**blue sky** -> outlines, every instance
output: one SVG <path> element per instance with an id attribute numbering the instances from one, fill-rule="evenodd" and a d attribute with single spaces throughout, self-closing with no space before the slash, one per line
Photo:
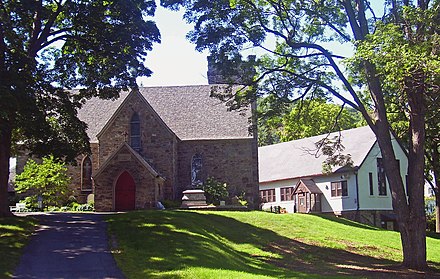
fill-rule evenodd
<path id="1" fill-rule="evenodd" d="M 147 78 L 143 77 L 138 79 L 139 86 L 191 85 L 208 84 L 206 73 L 207 71 L 207 53 L 200 53 L 195 50 L 195 45 L 191 44 L 185 37 L 187 32 L 191 30 L 191 25 L 186 24 L 182 19 L 182 11 L 177 12 L 168 10 L 158 6 L 154 19 L 161 33 L 161 44 L 154 44 L 153 51 L 148 54 L 145 63 L 153 72 L 152 76 Z"/>
<path id="2" fill-rule="evenodd" d="M 152 77 L 143 77 L 137 79 L 140 86 L 163 86 L 208 84 L 207 77 L 207 58 L 208 52 L 200 53 L 195 50 L 195 46 L 188 41 L 185 36 L 192 29 L 191 25 L 185 23 L 182 18 L 183 11 L 170 11 L 158 5 L 154 19 L 161 33 L 161 44 L 155 44 L 152 51 L 147 56 L 145 62 L 148 67 L 153 71 Z M 351 47 L 347 45 L 343 46 L 336 42 L 332 42 L 327 45 L 335 54 L 346 56 L 351 54 Z M 251 50 L 248 54 L 255 54 L 256 50 Z"/>

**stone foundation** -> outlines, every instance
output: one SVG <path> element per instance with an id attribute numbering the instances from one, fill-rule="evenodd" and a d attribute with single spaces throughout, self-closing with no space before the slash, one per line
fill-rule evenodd
<path id="1" fill-rule="evenodd" d="M 358 211 L 348 211 L 336 213 L 323 213 L 329 215 L 334 215 L 338 216 L 357 222 L 376 227 L 378 227 L 390 230 L 398 230 L 397 223 L 395 219 L 394 212 L 391 210 L 362 210 Z"/>

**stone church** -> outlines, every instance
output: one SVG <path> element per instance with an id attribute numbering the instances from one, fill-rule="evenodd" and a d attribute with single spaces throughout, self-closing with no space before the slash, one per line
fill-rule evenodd
<path id="1" fill-rule="evenodd" d="M 95 207 L 96 211 L 131 210 L 155 207 L 157 201 L 170 200 L 181 200 L 183 190 L 194 188 L 201 184 L 209 177 L 228 184 L 230 195 L 244 195 L 250 206 L 258 206 L 258 160 L 256 135 L 252 135 L 250 127 L 253 108 L 250 107 L 243 111 L 228 111 L 224 102 L 210 96 L 212 88 L 222 85 L 198 85 L 196 86 L 150 87 L 121 93 L 121 97 L 115 100 L 105 100 L 94 98 L 86 102 L 78 114 L 79 118 L 87 123 L 92 153 L 78 158 L 78 164 L 69 168 L 72 179 L 72 190 L 79 201 L 84 202 L 89 194 L 94 194 Z"/>

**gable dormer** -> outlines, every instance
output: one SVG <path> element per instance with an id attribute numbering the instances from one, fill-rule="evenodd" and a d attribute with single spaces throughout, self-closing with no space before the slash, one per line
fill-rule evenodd
<path id="1" fill-rule="evenodd" d="M 166 143 L 171 144 L 176 137 L 166 124 L 162 120 L 151 106 L 137 90 L 133 90 L 128 95 L 108 121 L 103 128 L 97 135 L 100 147 L 100 162 L 105 162 L 111 153 L 115 151 L 121 143 L 126 142 L 136 151 L 146 158 L 154 161 L 155 157 L 161 156 L 158 144 L 162 144 Z"/>

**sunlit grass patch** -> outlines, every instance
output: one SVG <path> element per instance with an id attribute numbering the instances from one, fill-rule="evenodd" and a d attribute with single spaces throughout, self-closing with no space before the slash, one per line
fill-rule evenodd
<path id="1" fill-rule="evenodd" d="M 312 278 L 353 276 L 358 277 L 373 277 L 385 269 L 390 273 L 400 264 L 401 254 L 400 235 L 396 232 L 388 231 L 345 220 L 316 215 L 298 214 L 284 214 L 280 215 L 256 211 L 252 212 L 172 211 L 141 211 L 108 216 L 109 230 L 111 236 L 117 240 L 118 245 L 115 260 L 128 278 Z M 428 238 L 428 259 L 433 266 L 440 264 L 440 255 L 431 252 L 440 250 L 440 239 Z"/>
<path id="2" fill-rule="evenodd" d="M 159 273 L 161 274 L 154 274 L 158 277 L 165 278 L 197 278 L 216 279 L 235 278 L 246 279 L 250 278 L 255 279 L 268 279 L 274 277 L 263 275 L 258 275 L 253 273 L 249 273 L 241 271 L 230 270 L 220 269 L 213 269 L 198 267 L 191 267 L 181 270 Z M 298 277 L 317 278 L 321 277 L 307 275 L 305 274 L 301 276 L 298 273 Z"/>
<path id="3" fill-rule="evenodd" d="M 6 218 L 0 218 L 0 253 L 2 256 L 0 262 L 0 278 L 8 278 L 12 276 L 13 269 L 15 268 L 19 261 L 23 249 L 26 244 L 29 237 L 34 230 L 37 223 L 36 219 L 29 217 L 10 217 Z"/>

